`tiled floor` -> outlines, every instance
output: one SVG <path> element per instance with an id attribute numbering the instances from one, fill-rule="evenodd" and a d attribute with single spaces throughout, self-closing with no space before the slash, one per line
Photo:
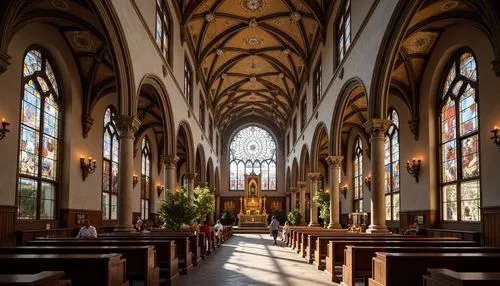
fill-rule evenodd
<path id="1" fill-rule="evenodd" d="M 269 235 L 261 234 L 235 234 L 218 249 L 198 266 L 194 267 L 188 275 L 184 275 L 172 283 L 173 286 L 182 285 L 282 285 L 334 285 L 325 273 L 319 271 L 312 265 L 308 263 L 280 241 L 274 246 Z"/>

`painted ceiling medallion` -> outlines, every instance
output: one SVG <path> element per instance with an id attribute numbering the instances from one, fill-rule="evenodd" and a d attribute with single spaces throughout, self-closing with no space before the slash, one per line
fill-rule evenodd
<path id="1" fill-rule="evenodd" d="M 260 36 L 254 35 L 255 36 L 250 36 L 246 39 L 243 41 L 247 44 L 251 46 L 253 46 L 262 45 L 262 44 L 264 40 Z"/>
<path id="2" fill-rule="evenodd" d="M 223 49 L 220 49 L 220 48 L 216 50 L 217 57 L 218 56 L 222 56 L 224 53 Z"/>
<path id="3" fill-rule="evenodd" d="M 81 50 L 90 51 L 94 50 L 95 43 L 94 42 L 93 38 L 87 32 L 83 31 L 73 31 L 71 37 L 72 43 L 73 43 L 75 47 Z"/>
<path id="4" fill-rule="evenodd" d="M 210 12 L 206 14 L 205 15 L 205 20 L 209 23 L 215 23 L 216 20 L 215 17 L 214 13 Z"/>
<path id="5" fill-rule="evenodd" d="M 250 81 L 252 82 L 256 82 L 257 80 L 255 75 L 253 75 L 250 77 Z"/>
<path id="6" fill-rule="evenodd" d="M 256 18 L 251 18 L 249 22 L 249 27 L 252 28 L 257 27 L 258 25 L 257 20 L 256 22 Z"/>
<path id="7" fill-rule="evenodd" d="M 284 75 L 281 71 L 278 75 L 279 78 L 284 78 Z"/>
<path id="8" fill-rule="evenodd" d="M 241 6 L 245 11 L 250 12 L 255 12 L 262 11 L 267 5 L 268 0 L 241 0 L 240 3 Z"/>
<path id="9" fill-rule="evenodd" d="M 285 48 L 285 50 L 284 48 L 282 52 L 287 55 L 291 53 L 289 52 L 291 52 L 289 48 Z"/>
<path id="10" fill-rule="evenodd" d="M 441 7 L 441 11 L 443 11 L 443 12 L 451 10 L 457 7 L 458 6 L 458 2 L 456 1 L 446 1 Z"/>
<path id="11" fill-rule="evenodd" d="M 290 14 L 290 20 L 295 23 L 299 22 L 300 21 L 302 16 L 301 15 L 298 11 L 295 11 Z"/>
<path id="12" fill-rule="evenodd" d="M 59 10 L 66 11 L 70 8 L 69 3 L 67 1 L 63 0 L 53 0 L 50 2 L 52 5 L 52 6 Z"/>

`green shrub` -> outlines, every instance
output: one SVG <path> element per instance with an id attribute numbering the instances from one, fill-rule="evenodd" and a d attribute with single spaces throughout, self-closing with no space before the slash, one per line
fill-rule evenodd
<path id="1" fill-rule="evenodd" d="M 225 209 L 221 214 L 220 220 L 222 225 L 233 225 L 235 220 L 235 216 L 234 212 L 230 209 Z"/>
<path id="2" fill-rule="evenodd" d="M 290 221 L 291 225 L 296 225 L 294 226 L 300 225 L 302 220 L 302 216 L 300 212 L 300 209 L 297 208 L 288 214 L 288 221 Z"/>
<path id="3" fill-rule="evenodd" d="M 272 218 L 272 216 L 275 216 L 278 221 L 279 221 L 281 225 L 285 225 L 284 224 L 287 219 L 287 216 L 285 212 L 277 209 L 273 209 L 275 210 L 272 210 L 268 217 L 268 224 L 269 224 Z"/>
<path id="4" fill-rule="evenodd" d="M 315 194 L 313 198 L 314 201 L 319 208 L 319 217 L 322 219 L 325 226 L 329 224 L 330 220 L 330 198 L 329 194 L 325 193 L 324 190 L 320 189 Z"/>
<path id="5" fill-rule="evenodd" d="M 186 190 L 183 188 L 178 192 L 171 192 L 167 190 L 165 192 L 165 199 L 161 203 L 160 210 L 159 214 L 166 227 L 175 231 L 179 231 L 182 225 L 192 225 L 197 218 L 197 214 L 196 207 L 192 198 L 188 198 Z"/>
<path id="6" fill-rule="evenodd" d="M 214 211 L 213 204 L 213 197 L 212 193 L 208 187 L 203 187 L 199 186 L 194 189 L 194 204 L 197 217 L 196 219 L 202 221 L 206 220 L 207 215 Z"/>

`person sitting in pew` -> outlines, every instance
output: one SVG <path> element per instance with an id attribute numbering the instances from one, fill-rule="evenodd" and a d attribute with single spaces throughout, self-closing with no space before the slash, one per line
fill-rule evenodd
<path id="1" fill-rule="evenodd" d="M 205 235 L 206 243 L 206 249 L 208 252 L 209 247 L 210 235 L 211 233 L 210 228 L 208 224 L 208 221 L 205 221 L 203 226 L 200 228 L 200 232 L 204 233 Z"/>
<path id="2" fill-rule="evenodd" d="M 416 235 L 419 231 L 419 227 L 416 220 L 411 225 L 410 224 L 406 230 L 405 229 L 404 235 Z"/>
<path id="3" fill-rule="evenodd" d="M 80 228 L 80 229 L 77 236 L 75 237 L 78 239 L 90 239 L 97 238 L 97 232 L 95 227 L 91 225 L 89 220 L 87 218 L 84 223 L 84 226 Z"/>
<path id="4" fill-rule="evenodd" d="M 282 240 L 286 242 L 284 243 L 288 243 L 287 239 L 287 235 L 289 230 L 289 222 L 287 221 L 285 221 L 285 223 L 283 227 L 282 234 Z"/>
<path id="5" fill-rule="evenodd" d="M 214 229 L 216 232 L 217 237 L 219 241 L 222 239 L 223 227 L 221 223 L 220 224 L 220 220 L 217 220 L 217 222 L 214 226 Z"/>

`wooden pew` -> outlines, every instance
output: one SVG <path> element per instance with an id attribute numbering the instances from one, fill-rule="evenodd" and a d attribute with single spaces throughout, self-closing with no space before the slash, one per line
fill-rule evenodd
<path id="1" fill-rule="evenodd" d="M 33 274 L 42 271 L 64 271 L 64 278 L 72 281 L 72 285 L 80 286 L 97 285 L 120 286 L 125 286 L 130 285 L 126 279 L 126 263 L 120 254 L 0 254 L 0 274 Z"/>
<path id="2" fill-rule="evenodd" d="M 159 276 L 160 270 L 156 264 L 156 252 L 153 246 L 24 246 L 22 247 L 14 247 L 0 248 L 0 253 L 7 254 L 97 254 L 120 253 L 125 260 L 126 258 L 126 273 L 128 281 L 139 280 L 144 280 L 144 285 L 159 285 Z"/>
<path id="3" fill-rule="evenodd" d="M 335 273 L 335 266 L 344 264 L 344 250 L 347 245 L 364 246 L 440 246 L 448 246 L 452 247 L 467 246 L 472 247 L 477 246 L 475 242 L 469 241 L 429 239 L 425 240 L 408 240 L 410 239 L 403 240 L 391 239 L 383 240 L 381 239 L 365 240 L 352 239 L 340 240 L 334 240 L 328 239 L 327 252 L 325 259 L 325 271 L 332 276 L 332 281 L 336 282 L 340 282 Z"/>
<path id="4" fill-rule="evenodd" d="M 500 253 L 391 253 L 377 252 L 373 259 L 372 270 L 372 278 L 369 279 L 369 286 L 391 286 L 396 285 L 415 286 L 423 284 L 423 276 L 426 272 L 428 268 L 447 268 L 454 271 L 473 272 L 479 271 L 486 272 L 494 272 L 498 271 L 500 260 Z"/>
<path id="5" fill-rule="evenodd" d="M 344 251 L 344 264 L 342 267 L 342 281 L 341 285 L 355 286 L 355 278 L 363 278 L 367 281 L 368 278 L 372 276 L 372 257 L 374 257 L 376 252 L 405 253 L 485 253 L 500 253 L 500 248 L 469 247 L 457 246 L 459 247 L 419 246 L 356 246 L 348 245 Z"/>
<path id="6" fill-rule="evenodd" d="M 148 246 L 153 245 L 155 248 L 157 256 L 157 264 L 160 268 L 160 276 L 166 276 L 167 280 L 171 281 L 178 277 L 179 273 L 178 259 L 176 253 L 176 246 L 174 241 L 165 239 L 166 240 L 100 240 L 96 239 L 88 240 L 82 240 L 57 238 L 55 239 L 38 239 L 28 242 L 28 245 L 39 246 Z"/>
<path id="7" fill-rule="evenodd" d="M 33 274 L 4 274 L 0 275 L 0 285 L 5 286 L 71 286 L 71 280 L 60 280 L 64 273 L 63 271 L 44 271 L 39 273 Z"/>
<path id="8" fill-rule="evenodd" d="M 428 269 L 429 274 L 423 276 L 424 282 L 423 286 L 487 286 L 500 285 L 500 272 L 458 272 L 447 269 Z"/>

